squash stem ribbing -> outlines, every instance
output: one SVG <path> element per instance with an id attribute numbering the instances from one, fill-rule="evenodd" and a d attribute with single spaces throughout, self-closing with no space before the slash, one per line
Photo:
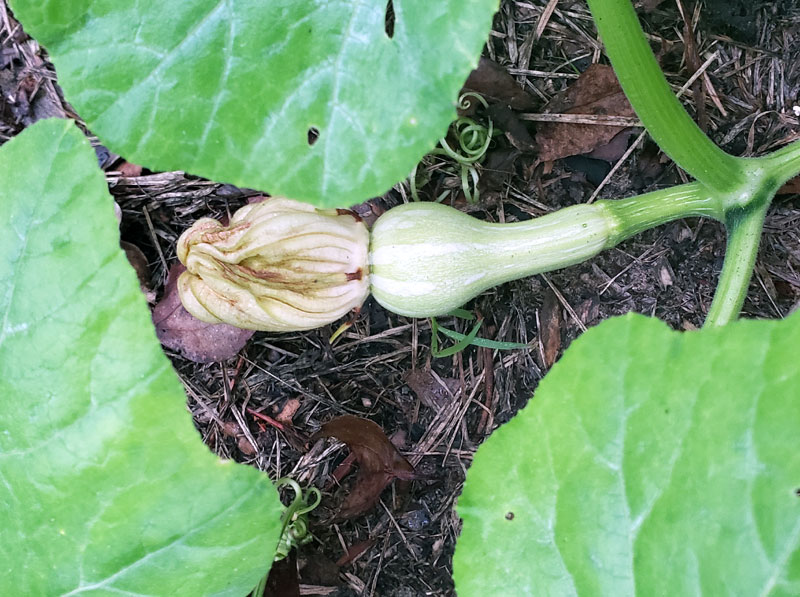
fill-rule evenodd
<path id="1" fill-rule="evenodd" d="M 724 209 L 719 197 L 698 181 L 675 187 L 645 194 L 640 196 L 623 199 L 598 201 L 595 205 L 600 205 L 609 210 L 617 222 L 616 233 L 609 238 L 607 247 L 614 246 L 620 242 L 643 231 L 676 219 L 688 217 L 706 217 L 724 222 Z"/>

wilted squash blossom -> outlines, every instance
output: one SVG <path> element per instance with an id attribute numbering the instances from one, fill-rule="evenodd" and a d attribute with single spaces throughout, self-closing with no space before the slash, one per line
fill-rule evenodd
<path id="1" fill-rule="evenodd" d="M 369 232 L 358 216 L 346 210 L 321 210 L 307 204 L 283 198 L 272 198 L 249 205 L 237 210 L 226 227 L 212 218 L 200 219 L 180 237 L 177 248 L 178 258 L 188 269 L 178 279 L 178 290 L 184 307 L 198 319 L 211 323 L 227 323 L 241 328 L 268 331 L 296 331 L 312 329 L 333 322 L 362 304 L 369 292 L 368 258 Z"/>

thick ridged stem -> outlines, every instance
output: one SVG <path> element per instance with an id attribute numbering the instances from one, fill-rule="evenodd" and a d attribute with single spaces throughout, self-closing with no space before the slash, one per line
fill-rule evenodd
<path id="1" fill-rule="evenodd" d="M 737 319 L 746 297 L 756 260 L 766 211 L 768 203 L 759 208 L 741 213 L 729 212 L 726 223 L 728 237 L 724 262 L 714 297 L 705 321 L 705 326 L 720 326 Z"/>
<path id="2" fill-rule="evenodd" d="M 753 161 L 758 162 L 775 180 L 777 186 L 779 186 L 800 172 L 800 139 L 764 157 L 754 159 Z"/>
<path id="3" fill-rule="evenodd" d="M 728 154 L 715 145 L 697 126 L 672 92 L 656 60 L 643 33 L 631 0 L 587 0 L 609 58 L 622 87 L 632 106 L 650 134 L 665 153 L 700 182 L 721 193 L 732 191 L 746 178 L 741 165 L 742 159 Z"/>
<path id="4" fill-rule="evenodd" d="M 644 36 L 631 0 L 587 0 L 597 27 L 617 76 L 635 111 L 659 146 L 681 167 L 712 191 L 720 202 L 724 215 L 721 219 L 728 229 L 728 244 L 722 273 L 706 323 L 712 325 L 721 325 L 736 318 L 746 295 L 756 256 L 765 212 L 779 186 L 800 171 L 800 140 L 762 158 L 740 158 L 728 154 L 714 144 L 697 126 L 672 92 Z"/>
<path id="5" fill-rule="evenodd" d="M 722 203 L 717 196 L 701 183 L 694 182 L 626 199 L 610 200 L 603 200 L 596 202 L 609 210 L 618 221 L 618 231 L 609 241 L 609 247 L 652 227 L 680 218 L 696 216 L 706 217 L 720 221 L 724 221 L 724 213 Z"/>

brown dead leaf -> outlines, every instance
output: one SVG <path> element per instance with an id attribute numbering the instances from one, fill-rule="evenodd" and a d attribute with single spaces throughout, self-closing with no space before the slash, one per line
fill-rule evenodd
<path id="1" fill-rule="evenodd" d="M 426 407 L 438 410 L 442 409 L 453 401 L 453 395 L 458 391 L 459 385 L 459 380 L 452 378 L 442 378 L 435 374 L 429 369 L 416 369 L 405 373 L 404 378 L 405 382 L 412 390 Z"/>
<path id="2" fill-rule="evenodd" d="M 142 166 L 127 161 L 123 161 L 116 169 L 119 171 L 122 177 L 129 178 L 139 177 L 141 174 L 143 169 Z"/>
<path id="3" fill-rule="evenodd" d="M 484 161 L 482 165 L 481 174 L 478 185 L 482 195 L 492 192 L 501 192 L 504 188 L 505 183 L 515 174 L 515 165 L 518 159 L 522 154 L 517 149 L 506 147 L 504 148 L 490 149 L 487 153 Z"/>
<path id="4" fill-rule="evenodd" d="M 336 563 L 337 566 L 342 567 L 347 565 L 353 562 L 376 543 L 376 538 L 370 538 L 357 543 L 349 547 L 346 552 Z"/>
<path id="5" fill-rule="evenodd" d="M 540 333 L 543 363 L 545 368 L 549 369 L 555 362 L 561 347 L 561 308 L 558 299 L 553 291 L 548 288 L 545 292 L 542 307 L 540 313 Z"/>
<path id="6" fill-rule="evenodd" d="M 230 437 L 237 437 L 241 432 L 240 428 L 237 422 L 233 421 L 226 421 L 221 428 L 223 435 Z"/>
<path id="7" fill-rule="evenodd" d="M 358 462 L 359 468 L 354 486 L 341 504 L 336 518 L 341 520 L 355 517 L 366 512 L 377 502 L 383 489 L 394 479 L 411 480 L 418 478 L 413 467 L 397 450 L 388 439 L 380 426 L 369 420 L 349 415 L 345 415 L 334 419 L 323 425 L 321 429 L 311 437 L 312 441 L 327 437 L 334 437 L 347 445 Z"/>
<path id="8" fill-rule="evenodd" d="M 370 230 L 380 215 L 386 211 L 386 209 L 382 202 L 381 198 L 374 198 L 362 203 L 349 207 L 348 209 L 361 219 Z"/>
<path id="9" fill-rule="evenodd" d="M 653 12 L 664 0 L 639 0 L 638 5 L 645 14 L 649 14 Z"/>
<path id="10" fill-rule="evenodd" d="M 154 308 L 152 316 L 158 338 L 165 347 L 177 351 L 189 360 L 200 363 L 208 363 L 226 360 L 236 355 L 243 348 L 254 332 L 237 328 L 226 324 L 208 324 L 197 319 L 187 312 L 181 303 L 177 290 L 177 278 L 186 268 L 180 264 L 176 264 L 170 268 L 163 298 Z"/>
<path id="11" fill-rule="evenodd" d="M 496 127 L 502 131 L 512 146 L 521 151 L 535 151 L 535 146 L 534 140 L 528 131 L 526 126 L 518 117 L 516 113 L 507 106 L 503 104 L 496 104 L 489 107 L 488 114 Z"/>
<path id="12" fill-rule="evenodd" d="M 598 321 L 600 315 L 599 310 L 600 301 L 598 295 L 593 295 L 578 304 L 575 310 L 581 322 L 583 322 L 587 327 L 594 324 Z"/>
<path id="13" fill-rule="evenodd" d="M 12 77 L 6 77 L 0 78 L 0 90 L 2 90 L 5 102 L 10 110 L 16 123 L 28 126 L 39 120 L 52 117 L 65 118 L 66 114 L 56 93 L 51 83 L 47 82 L 44 64 L 39 56 L 33 56 L 34 64 L 33 68 L 22 71 L 21 76 L 17 81 Z"/>
<path id="14" fill-rule="evenodd" d="M 633 117 L 635 114 L 623 92 L 611 67 L 594 63 L 567 89 L 553 98 L 546 108 L 547 113 L 557 113 Z M 551 161 L 569 156 L 591 152 L 600 146 L 609 142 L 627 127 L 587 124 L 559 123 L 540 123 L 535 138 L 539 148 L 539 160 L 544 161 Z"/>
<path id="15" fill-rule="evenodd" d="M 17 85 L 15 98 L 13 95 L 14 102 L 12 105 L 12 110 L 17 121 L 26 125 L 30 125 L 35 121 L 31 104 L 39 89 L 40 80 L 36 78 L 33 74 L 29 73 L 20 80 Z"/>
<path id="16" fill-rule="evenodd" d="M 286 401 L 279 412 L 274 417 L 277 421 L 285 425 L 292 425 L 292 419 L 301 405 L 300 400 L 293 398 Z"/>
<path id="17" fill-rule="evenodd" d="M 479 93 L 490 103 L 502 103 L 517 111 L 531 110 L 537 103 L 536 99 L 521 87 L 514 78 L 501 66 L 489 59 L 482 57 L 477 68 L 472 71 L 464 85 L 464 90 L 473 91 Z"/>
<path id="18" fill-rule="evenodd" d="M 124 251 L 129 262 L 136 272 L 138 279 L 140 283 L 140 287 L 148 302 L 152 304 L 155 300 L 155 294 L 150 287 L 150 274 L 148 262 L 146 257 L 141 250 L 134 244 L 124 241 L 120 241 L 120 246 Z"/>
<path id="19" fill-rule="evenodd" d="M 247 456 L 255 456 L 257 452 L 255 448 L 245 436 L 240 436 L 237 442 L 237 446 L 240 451 Z"/>
<path id="20" fill-rule="evenodd" d="M 787 195 L 800 194 L 800 176 L 795 176 L 795 177 L 786 182 L 777 192 L 778 195 Z"/>
<path id="21" fill-rule="evenodd" d="M 605 161 L 611 163 L 615 163 L 624 155 L 628 148 L 631 138 L 637 134 L 636 129 L 632 128 L 625 128 L 613 137 L 609 142 L 599 145 L 586 155 L 588 157 Z"/>
<path id="22" fill-rule="evenodd" d="M 298 563 L 300 582 L 305 585 L 314 585 L 333 588 L 342 585 L 343 583 L 339 576 L 340 572 L 339 566 L 332 560 L 323 553 L 304 550 L 298 553 Z"/>
<path id="23" fill-rule="evenodd" d="M 296 552 L 293 548 L 288 556 L 278 561 L 272 563 L 263 595 L 263 597 L 300 597 L 300 591 Z"/>
<path id="24" fill-rule="evenodd" d="M 348 475 L 350 474 L 355 466 L 356 459 L 354 454 L 350 452 L 331 474 L 329 482 L 325 485 L 324 490 L 329 492 L 337 485 Z"/>
<path id="25" fill-rule="evenodd" d="M 52 73 L 41 54 L 28 45 L 29 37 L 7 11 L 2 10 L 5 40 L 0 46 L 0 112 L 6 124 L 15 128 L 29 126 L 39 120 L 51 117 L 67 118 L 67 113 L 51 77 Z M 13 64 L 16 61 L 24 63 L 24 68 L 18 68 Z M 35 51 L 29 52 L 23 49 L 26 46 Z"/>
<path id="26" fill-rule="evenodd" d="M 638 174 L 645 182 L 647 186 L 657 179 L 663 173 L 665 165 L 670 160 L 663 154 L 654 142 L 645 143 L 638 155 L 637 164 Z"/>

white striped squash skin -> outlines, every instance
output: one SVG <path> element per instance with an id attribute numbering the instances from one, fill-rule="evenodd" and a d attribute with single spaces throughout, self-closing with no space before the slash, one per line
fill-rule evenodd
<path id="1" fill-rule="evenodd" d="M 525 222 L 498 224 L 484 222 L 452 208 L 438 203 L 420 202 L 406 204 L 389 210 L 378 219 L 372 228 L 369 255 L 371 292 L 379 303 L 392 312 L 411 317 L 427 317 L 443 315 L 459 307 L 486 289 L 508 281 L 579 263 L 595 255 L 612 244 L 619 229 L 617 218 L 602 204 L 572 206 Z"/>

